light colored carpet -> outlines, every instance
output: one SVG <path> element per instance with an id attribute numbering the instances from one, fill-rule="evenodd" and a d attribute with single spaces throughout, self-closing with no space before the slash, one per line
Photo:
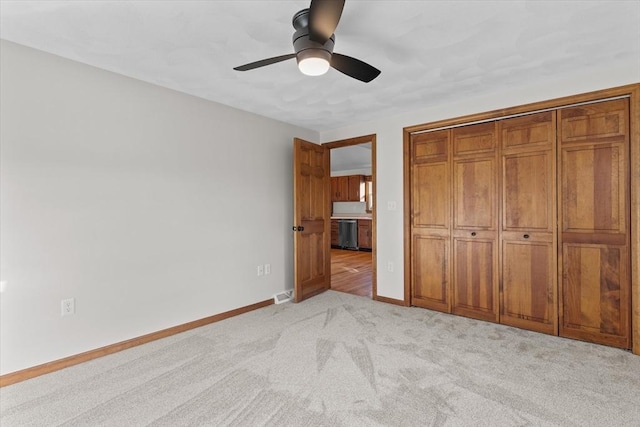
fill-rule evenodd
<path id="1" fill-rule="evenodd" d="M 260 425 L 305 426 L 424 426 L 428 425 L 473 426 L 522 426 L 537 425 L 584 426 L 640 426 L 640 358 L 624 351 L 415 308 L 403 308 L 346 294 L 330 291 L 299 304 L 288 303 L 269 307 L 70 368 L 0 389 L 1 426 L 256 426 Z"/>

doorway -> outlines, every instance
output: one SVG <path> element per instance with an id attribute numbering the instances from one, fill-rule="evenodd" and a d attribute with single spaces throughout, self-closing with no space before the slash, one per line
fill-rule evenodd
<path id="1" fill-rule="evenodd" d="M 330 157 L 332 186 L 331 197 L 332 244 L 330 253 L 331 261 L 331 289 L 374 299 L 377 297 L 376 278 L 376 205 L 375 201 L 376 173 L 375 161 L 376 157 L 376 134 L 358 137 L 322 144 L 330 150 Z M 346 243 L 336 236 L 344 222 L 356 221 L 350 225 L 358 230 L 356 242 Z"/>

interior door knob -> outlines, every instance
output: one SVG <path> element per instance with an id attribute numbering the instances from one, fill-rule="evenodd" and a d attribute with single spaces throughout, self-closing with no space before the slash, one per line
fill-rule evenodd
<path id="1" fill-rule="evenodd" d="M 297 229 L 297 231 L 304 231 L 304 227 L 302 226 L 298 226 Z"/>

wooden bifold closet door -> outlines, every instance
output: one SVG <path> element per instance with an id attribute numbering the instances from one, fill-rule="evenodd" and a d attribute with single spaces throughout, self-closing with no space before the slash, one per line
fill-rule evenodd
<path id="1" fill-rule="evenodd" d="M 453 211 L 452 239 L 453 283 L 452 313 L 474 318 L 498 322 L 498 215 L 497 211 L 498 169 L 496 126 L 494 122 L 456 128 L 451 131 L 452 147 L 452 189 Z"/>
<path id="2" fill-rule="evenodd" d="M 626 348 L 630 347 L 630 281 L 629 184 L 629 99 L 616 100 L 560 110 L 558 131 L 560 150 L 560 201 L 562 276 L 561 285 L 562 301 L 560 335 Z"/>
<path id="3" fill-rule="evenodd" d="M 412 135 L 411 161 L 410 163 L 412 180 L 411 184 L 412 202 L 410 215 L 411 227 L 411 248 L 412 256 L 411 276 L 412 304 L 422 307 L 447 312 L 451 311 L 450 285 L 451 269 L 450 238 L 451 192 L 449 130 L 445 130 Z"/>
<path id="4" fill-rule="evenodd" d="M 556 163 L 555 112 L 551 111 L 499 121 L 501 156 L 501 223 L 500 244 L 502 277 L 500 291 L 500 323 L 551 334 L 558 334 L 557 317 L 556 196 Z"/>
<path id="5" fill-rule="evenodd" d="M 616 99 L 435 131 L 422 131 L 410 134 L 408 141 L 408 159 L 411 196 L 408 203 L 411 260 L 410 271 L 411 304 L 427 308 L 505 324 L 531 330 L 626 348 L 631 346 L 631 305 L 629 99 Z"/>

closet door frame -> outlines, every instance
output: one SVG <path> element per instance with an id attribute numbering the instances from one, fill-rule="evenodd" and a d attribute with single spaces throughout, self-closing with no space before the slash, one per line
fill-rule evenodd
<path id="1" fill-rule="evenodd" d="M 640 83 L 628 85 L 544 101 L 469 115 L 403 128 L 404 154 L 404 304 L 409 305 L 411 301 L 411 269 L 413 258 L 411 251 L 410 217 L 411 199 L 411 185 L 409 149 L 412 134 L 432 131 L 520 115 L 561 108 L 577 104 L 601 101 L 619 97 L 628 97 L 630 108 L 630 188 L 631 196 L 630 211 L 631 253 L 631 326 L 632 352 L 640 356 Z"/>

